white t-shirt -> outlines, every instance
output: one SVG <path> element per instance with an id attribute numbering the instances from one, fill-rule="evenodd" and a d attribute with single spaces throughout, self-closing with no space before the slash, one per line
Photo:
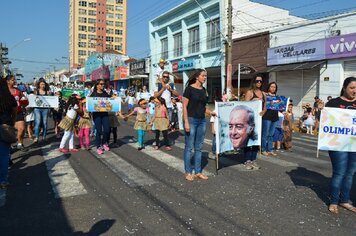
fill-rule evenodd
<path id="1" fill-rule="evenodd" d="M 134 105 L 135 103 L 135 98 L 132 96 L 128 96 L 127 98 L 126 96 L 125 102 L 127 102 L 129 104 Z"/>
<path id="2" fill-rule="evenodd" d="M 77 104 L 75 104 L 74 107 L 69 108 L 66 114 L 66 116 L 67 116 L 71 119 L 75 119 L 75 118 L 77 114 L 77 109 L 79 108 Z"/>
<path id="3" fill-rule="evenodd" d="M 163 68 L 162 70 L 162 68 L 158 66 L 158 67 L 155 74 L 156 75 L 156 79 L 157 79 L 162 77 L 162 73 L 166 70 Z"/>
<path id="4" fill-rule="evenodd" d="M 171 100 L 172 96 L 171 92 L 167 89 L 166 90 L 165 89 L 161 95 L 161 97 L 165 99 L 166 107 L 168 108 L 172 108 L 173 106 Z M 158 92 L 159 90 L 158 91 L 158 86 L 157 84 L 155 91 Z M 170 89 L 175 90 L 175 86 L 173 85 L 174 86 Z M 170 83 L 166 84 L 169 85 L 169 84 Z"/>

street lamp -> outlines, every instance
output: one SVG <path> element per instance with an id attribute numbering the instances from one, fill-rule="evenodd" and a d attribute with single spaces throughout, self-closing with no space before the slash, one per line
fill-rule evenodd
<path id="1" fill-rule="evenodd" d="M 15 48 L 24 42 L 30 41 L 33 39 L 29 38 L 26 38 L 17 43 L 13 46 L 8 49 L 11 50 Z"/>

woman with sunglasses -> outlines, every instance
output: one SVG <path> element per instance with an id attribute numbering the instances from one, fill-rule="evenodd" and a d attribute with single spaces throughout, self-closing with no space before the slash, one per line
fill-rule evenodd
<path id="1" fill-rule="evenodd" d="M 251 84 L 250 89 L 246 92 L 245 97 L 245 101 L 256 101 L 261 100 L 262 102 L 262 109 L 263 109 L 260 113 L 261 117 L 265 114 L 266 110 L 265 103 L 265 96 L 262 90 L 263 79 L 261 75 L 256 75 L 254 79 Z M 259 147 L 257 146 L 252 146 L 250 147 L 245 147 L 244 150 L 245 164 L 244 162 L 245 167 L 247 170 L 260 169 L 259 165 L 257 165 L 256 161 L 258 150 L 259 152 Z"/>
<path id="2" fill-rule="evenodd" d="M 110 128 L 109 117 L 108 112 L 93 112 L 92 115 L 95 126 L 96 132 L 96 137 L 95 142 L 97 149 L 97 153 L 100 155 L 104 153 L 104 151 L 109 151 L 110 149 L 108 145 L 108 143 L 110 135 Z M 98 79 L 90 96 L 91 97 L 110 97 L 110 96 L 105 90 L 105 81 L 102 79 Z"/>

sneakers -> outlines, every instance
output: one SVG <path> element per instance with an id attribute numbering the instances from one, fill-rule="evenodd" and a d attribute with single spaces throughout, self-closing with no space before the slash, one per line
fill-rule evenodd
<path id="1" fill-rule="evenodd" d="M 97 154 L 101 155 L 102 153 L 103 155 L 104 151 L 100 146 L 98 149 L 97 147 Z"/>
<path id="2" fill-rule="evenodd" d="M 247 171 L 248 170 L 257 170 L 262 168 L 255 162 L 257 161 L 251 161 L 249 160 L 245 162 L 244 165 Z"/>
<path id="3" fill-rule="evenodd" d="M 59 148 L 59 151 L 63 153 L 68 153 L 69 150 L 64 148 Z"/>
<path id="4" fill-rule="evenodd" d="M 17 149 L 22 150 L 25 148 L 23 144 L 19 143 L 17 145 Z"/>
<path id="5" fill-rule="evenodd" d="M 36 143 L 38 142 L 38 138 L 36 138 L 38 137 L 34 138 L 33 142 Z"/>
<path id="6" fill-rule="evenodd" d="M 81 150 L 85 150 L 87 149 L 83 146 L 81 146 Z"/>
<path id="7" fill-rule="evenodd" d="M 107 144 L 103 144 L 102 147 L 105 151 L 110 151 L 110 149 L 108 145 Z"/>
<path id="8" fill-rule="evenodd" d="M 169 151 L 173 149 L 169 146 L 167 146 L 166 145 L 165 150 Z"/>

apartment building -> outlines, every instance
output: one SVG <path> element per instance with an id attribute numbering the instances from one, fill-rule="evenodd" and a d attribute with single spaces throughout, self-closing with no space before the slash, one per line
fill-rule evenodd
<path id="1" fill-rule="evenodd" d="M 69 25 L 69 59 L 71 68 L 75 68 L 84 66 L 86 60 L 93 52 L 102 52 L 109 49 L 117 51 L 121 54 L 126 54 L 127 46 L 127 0 L 70 0 Z"/>

